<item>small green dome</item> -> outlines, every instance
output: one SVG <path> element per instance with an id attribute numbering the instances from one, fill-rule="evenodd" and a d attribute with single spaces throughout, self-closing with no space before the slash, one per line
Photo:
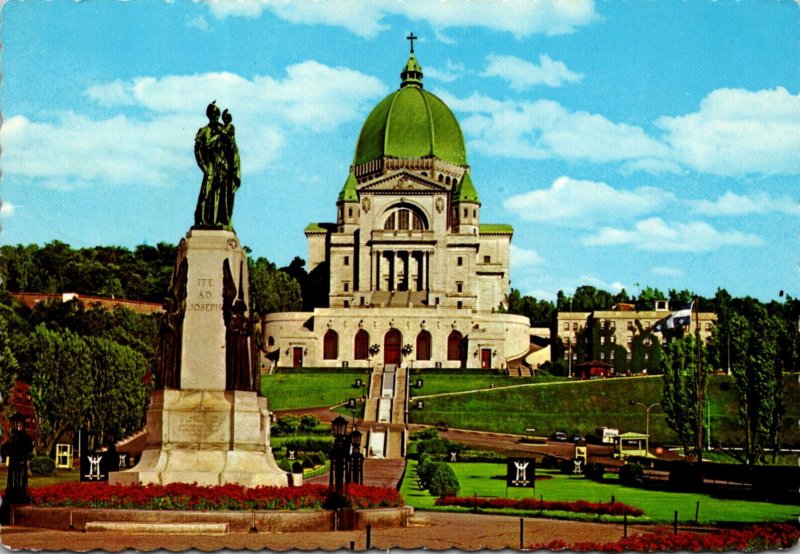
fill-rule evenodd
<path id="1" fill-rule="evenodd" d="M 357 181 L 354 172 L 350 171 L 349 175 L 338 197 L 338 202 L 357 202 L 358 198 L 356 188 Z"/>
<path id="2" fill-rule="evenodd" d="M 476 189 L 471 179 L 469 172 L 466 172 L 454 190 L 453 197 L 453 202 L 471 202 L 480 204 L 480 200 Z"/>
<path id="3" fill-rule="evenodd" d="M 423 89 L 421 68 L 412 52 L 401 74 L 401 88 L 381 101 L 368 116 L 362 128 L 355 151 L 354 164 L 358 165 L 378 159 L 384 156 L 398 158 L 415 158 L 434 157 L 458 165 L 467 166 L 466 150 L 462 133 L 458 122 L 452 112 L 440 98 Z"/>

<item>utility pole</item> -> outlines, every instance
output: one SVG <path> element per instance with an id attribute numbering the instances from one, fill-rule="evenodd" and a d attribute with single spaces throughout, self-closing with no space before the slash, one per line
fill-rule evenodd
<path id="1" fill-rule="evenodd" d="M 698 412 L 697 417 L 697 456 L 698 462 L 702 462 L 703 444 L 703 394 L 702 371 L 702 354 L 700 328 L 699 313 L 699 298 L 695 297 L 694 302 L 695 310 L 695 322 L 696 326 L 695 333 L 697 345 L 697 408 Z"/>

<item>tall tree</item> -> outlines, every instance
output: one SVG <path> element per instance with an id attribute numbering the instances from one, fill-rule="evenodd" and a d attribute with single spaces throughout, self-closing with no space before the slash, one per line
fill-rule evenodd
<path id="1" fill-rule="evenodd" d="M 16 358 L 9 345 L 8 325 L 4 317 L 0 316 L 0 406 L 7 406 L 16 380 L 18 365 Z"/>
<path id="2" fill-rule="evenodd" d="M 302 306 L 302 299 L 300 287 L 296 280 L 283 271 L 277 269 L 276 265 L 262 257 L 256 259 L 248 258 L 251 308 L 254 313 L 264 315 L 275 312 L 294 311 L 300 310 Z"/>
<path id="3" fill-rule="evenodd" d="M 95 385 L 90 365 L 91 351 L 81 337 L 68 330 L 61 332 L 48 330 L 44 325 L 38 325 L 30 337 L 26 355 L 30 357 L 32 372 L 30 386 L 30 392 L 39 430 L 37 451 L 45 455 L 49 455 L 62 435 L 68 431 L 77 432 L 84 422 L 93 399 Z"/>
<path id="4" fill-rule="evenodd" d="M 676 434 L 683 447 L 685 452 L 696 451 L 698 432 L 698 397 L 697 344 L 694 336 L 687 334 L 679 338 L 670 341 L 663 349 L 663 388 L 661 406 L 665 414 L 667 424 Z M 706 363 L 703 374 L 709 373 Z"/>

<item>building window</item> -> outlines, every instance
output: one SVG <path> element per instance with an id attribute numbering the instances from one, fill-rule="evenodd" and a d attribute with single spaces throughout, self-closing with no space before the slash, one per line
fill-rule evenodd
<path id="1" fill-rule="evenodd" d="M 601 339 L 601 344 L 604 345 L 606 344 L 606 336 L 602 336 Z"/>
<path id="2" fill-rule="evenodd" d="M 577 322 L 573 322 L 573 331 L 577 331 L 578 329 L 578 324 Z"/>
<path id="3" fill-rule="evenodd" d="M 348 266 L 349 266 L 350 261 L 349 256 L 344 256 L 344 258 L 343 265 Z"/>
<path id="4" fill-rule="evenodd" d="M 345 300 L 343 304 L 344 309 L 345 308 L 349 308 L 350 307 L 350 303 L 349 300 Z"/>
<path id="5" fill-rule="evenodd" d="M 440 303 L 440 299 L 441 298 L 437 297 L 435 299 L 435 305 L 437 305 L 437 307 Z"/>
<path id="6" fill-rule="evenodd" d="M 627 330 L 629 331 L 633 331 L 633 323 L 632 321 L 628 321 L 627 324 Z"/>
<path id="7" fill-rule="evenodd" d="M 401 207 L 393 210 L 386 218 L 383 225 L 384 230 L 423 230 L 427 228 L 426 220 L 423 215 L 413 208 Z"/>
<path id="8" fill-rule="evenodd" d="M 633 337 L 632 335 L 628 335 L 627 338 L 627 345 L 630 347 L 632 343 L 632 339 Z"/>
<path id="9" fill-rule="evenodd" d="M 650 321 L 645 321 L 645 329 L 646 331 L 650 331 L 651 327 L 651 325 Z"/>
<path id="10" fill-rule="evenodd" d="M 458 331 L 454 331 L 449 334 L 447 341 L 447 356 L 448 361 L 458 361 L 462 360 L 462 346 L 463 341 L 462 336 Z"/>
<path id="11" fill-rule="evenodd" d="M 362 329 L 356 333 L 354 341 L 354 359 L 359 360 L 366 360 L 368 357 L 369 337 L 369 333 Z"/>
<path id="12" fill-rule="evenodd" d="M 611 341 L 612 343 L 616 343 L 616 337 L 615 335 L 611 335 Z"/>
<path id="13" fill-rule="evenodd" d="M 348 217 L 351 218 L 352 218 L 353 212 L 352 208 L 348 208 Z"/>
<path id="14" fill-rule="evenodd" d="M 612 361 L 614 360 L 614 356 L 615 354 L 614 350 L 611 350 L 610 353 L 610 361 Z"/>
<path id="15" fill-rule="evenodd" d="M 334 330 L 330 329 L 325 333 L 323 341 L 323 358 L 326 360 L 334 360 L 338 358 L 338 334 Z"/>
<path id="16" fill-rule="evenodd" d="M 457 282 L 456 285 L 456 289 L 458 293 L 464 292 L 463 291 L 463 283 L 461 282 Z"/>
<path id="17" fill-rule="evenodd" d="M 473 208 L 473 218 L 477 218 L 477 208 Z"/>
<path id="18" fill-rule="evenodd" d="M 466 219 L 468 216 L 468 212 L 467 208 L 464 208 L 463 211 L 463 217 Z"/>
<path id="19" fill-rule="evenodd" d="M 711 332 L 713 327 L 712 323 L 708 322 L 705 325 L 705 330 L 710 332 L 710 330 Z"/>
<path id="20" fill-rule="evenodd" d="M 615 321 L 611 320 L 609 323 L 610 329 L 614 330 L 616 328 Z"/>
<path id="21" fill-rule="evenodd" d="M 345 292 L 349 292 L 349 282 L 343 282 L 343 291 Z"/>
<path id="22" fill-rule="evenodd" d="M 457 309 L 462 309 L 463 307 L 463 303 L 462 301 L 458 301 L 457 304 Z"/>
<path id="23" fill-rule="evenodd" d="M 491 256 L 487 255 L 483 258 L 484 263 L 487 264 L 491 263 Z"/>
<path id="24" fill-rule="evenodd" d="M 569 331 L 569 322 L 564 321 L 563 327 L 565 331 Z"/>
<path id="25" fill-rule="evenodd" d="M 422 361 L 427 361 L 431 359 L 431 335 L 427 330 L 423 330 L 417 335 L 416 344 L 416 359 Z"/>
<path id="26" fill-rule="evenodd" d="M 632 353 L 629 349 L 627 352 L 627 359 L 630 360 L 632 359 Z"/>
<path id="27" fill-rule="evenodd" d="M 462 266 L 463 264 L 463 259 L 460 255 L 458 258 L 457 256 L 457 266 Z"/>

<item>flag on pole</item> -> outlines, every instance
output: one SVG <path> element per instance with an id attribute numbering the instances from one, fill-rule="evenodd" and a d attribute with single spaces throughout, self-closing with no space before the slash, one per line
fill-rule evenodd
<path id="1" fill-rule="evenodd" d="M 663 332 L 665 328 L 671 330 L 678 327 L 682 327 L 690 324 L 693 307 L 693 302 L 691 302 L 672 312 L 668 317 L 657 322 L 654 327 L 654 331 L 659 332 Z"/>

